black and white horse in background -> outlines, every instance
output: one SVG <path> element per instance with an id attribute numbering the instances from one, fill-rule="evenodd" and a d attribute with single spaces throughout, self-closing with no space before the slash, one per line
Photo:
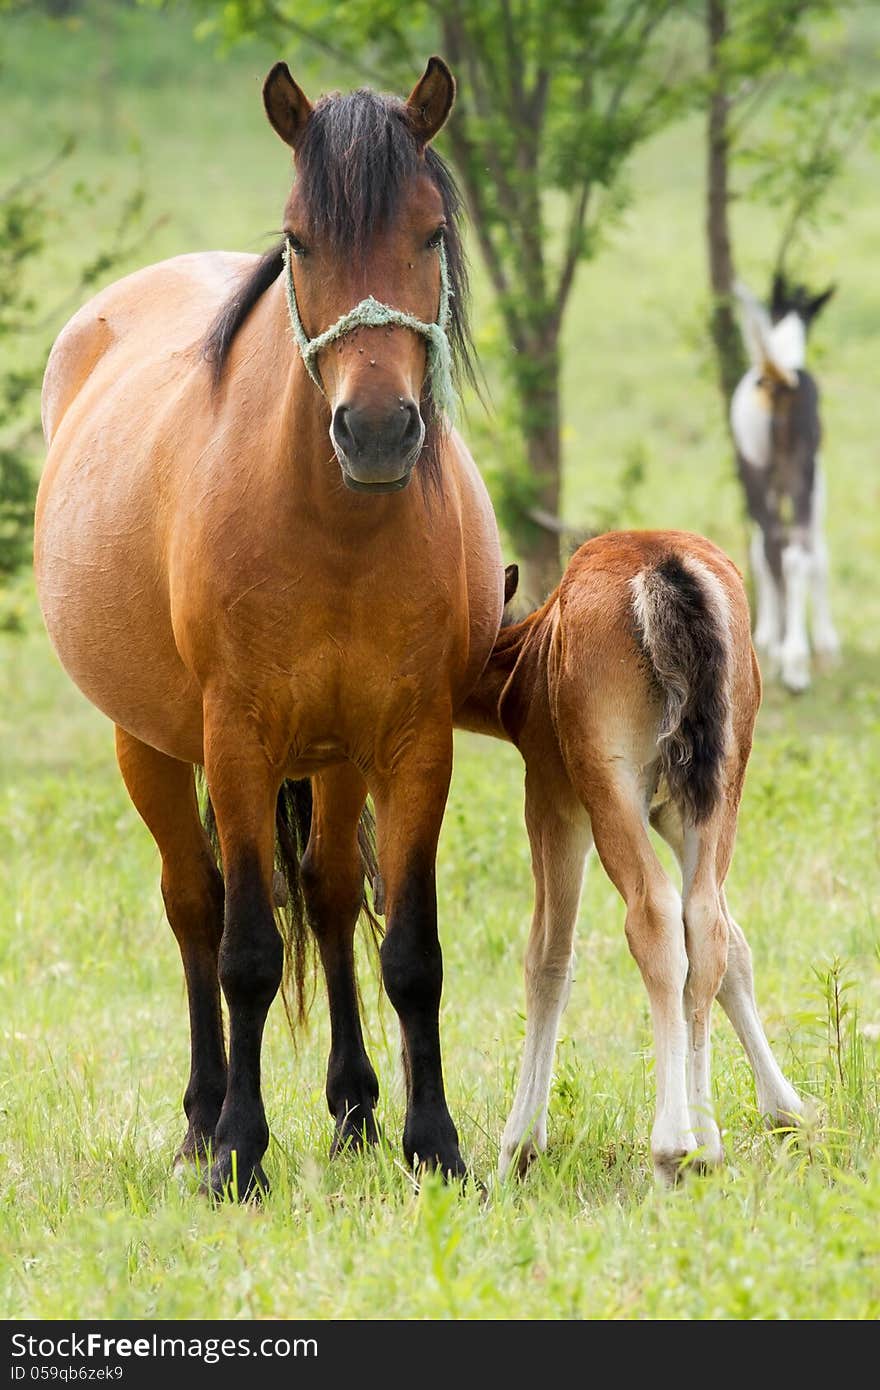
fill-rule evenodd
<path id="1" fill-rule="evenodd" d="M 790 691 L 802 691 L 810 685 L 810 642 L 807 625 L 808 598 L 812 597 L 812 648 L 818 660 L 831 663 L 839 653 L 839 643 L 831 615 L 828 588 L 829 558 L 823 528 L 824 486 L 819 457 L 821 433 L 818 390 L 814 378 L 804 368 L 807 333 L 811 323 L 834 292 L 833 287 L 815 296 L 775 275 L 769 312 L 741 283 L 735 289 L 743 310 L 745 336 L 752 364 L 736 388 L 731 403 L 731 424 L 749 515 L 754 524 L 750 555 L 756 594 L 754 643 Z"/>

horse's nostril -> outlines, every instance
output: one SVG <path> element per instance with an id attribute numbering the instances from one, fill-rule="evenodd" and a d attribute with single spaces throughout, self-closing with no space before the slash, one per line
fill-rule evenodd
<path id="1" fill-rule="evenodd" d="M 333 439 L 338 447 L 344 454 L 348 455 L 352 452 L 355 442 L 348 422 L 349 408 L 345 405 L 338 405 L 334 411 L 332 421 L 331 432 Z"/>
<path id="2" fill-rule="evenodd" d="M 382 463 L 397 458 L 406 458 L 416 452 L 421 443 L 423 431 L 423 423 L 416 403 L 399 398 L 393 409 L 384 408 L 379 412 L 352 405 L 340 404 L 336 406 L 332 419 L 331 433 L 337 451 L 351 462 L 366 463 Z"/>
<path id="3" fill-rule="evenodd" d="M 407 453 L 415 449 L 421 441 L 422 421 L 417 405 L 412 402 L 401 408 L 406 411 L 407 418 L 402 440 L 402 450 Z"/>

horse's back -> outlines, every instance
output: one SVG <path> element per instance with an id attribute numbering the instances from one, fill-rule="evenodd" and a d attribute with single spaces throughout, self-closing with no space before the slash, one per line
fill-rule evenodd
<path id="1" fill-rule="evenodd" d="M 671 555 L 682 557 L 685 563 L 711 572 L 733 593 L 745 597 L 740 574 L 733 562 L 722 549 L 706 537 L 695 533 L 676 530 L 613 531 L 593 538 L 582 545 L 572 558 L 560 587 L 560 596 L 563 613 L 576 613 L 587 607 L 593 619 L 604 612 L 609 622 L 616 620 L 620 607 L 608 602 L 610 595 L 622 586 L 628 586 L 636 575 L 661 563 Z"/>
<path id="2" fill-rule="evenodd" d="M 47 444 L 52 442 L 71 404 L 94 375 L 116 375 L 132 357 L 144 363 L 159 355 L 187 351 L 200 341 L 236 278 L 255 260 L 255 256 L 223 252 L 189 253 L 143 268 L 108 286 L 79 309 L 62 330 L 52 348 L 44 376 L 42 395 L 42 423 Z"/>
<path id="3" fill-rule="evenodd" d="M 574 554 L 558 591 L 558 619 L 550 660 L 554 708 L 564 746 L 572 737 L 602 748 L 603 759 L 619 740 L 616 756 L 648 764 L 653 756 L 657 712 L 661 709 L 660 691 L 646 659 L 641 614 L 645 578 L 654 589 L 650 576 L 674 561 L 664 593 L 685 584 L 681 599 L 692 603 L 691 588 L 695 583 L 700 605 L 708 605 L 726 649 L 730 680 L 746 695 L 754 689 L 754 670 L 750 639 L 748 602 L 738 569 L 723 550 L 706 537 L 680 530 L 612 532 L 589 540 Z"/>

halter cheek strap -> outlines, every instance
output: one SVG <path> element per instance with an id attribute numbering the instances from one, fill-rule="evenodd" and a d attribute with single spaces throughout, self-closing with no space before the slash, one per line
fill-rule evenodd
<path id="1" fill-rule="evenodd" d="M 359 327 L 403 327 L 419 334 L 426 340 L 427 366 L 434 402 L 440 413 L 450 416 L 454 413 L 455 395 L 452 379 L 451 353 L 447 330 L 451 293 L 445 247 L 442 240 L 438 248 L 440 267 L 440 296 L 437 319 L 434 323 L 426 323 L 405 312 L 382 303 L 369 295 L 318 336 L 310 339 L 304 329 L 297 304 L 290 245 L 285 240 L 284 255 L 286 294 L 292 331 L 308 373 L 320 390 L 325 394 L 318 367 L 318 356 L 328 345 Z"/>

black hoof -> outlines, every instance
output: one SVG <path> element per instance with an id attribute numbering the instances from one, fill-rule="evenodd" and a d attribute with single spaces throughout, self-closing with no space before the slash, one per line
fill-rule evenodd
<path id="1" fill-rule="evenodd" d="M 220 1149 L 207 1177 L 202 1185 L 202 1189 L 213 1201 L 260 1202 L 269 1192 L 270 1186 L 260 1162 L 242 1163 L 234 1149 Z"/>
<path id="2" fill-rule="evenodd" d="M 336 1118 L 336 1128 L 330 1151 L 331 1160 L 345 1152 L 359 1152 L 367 1145 L 375 1145 L 379 1143 L 380 1137 L 377 1125 L 371 1108 L 353 1107 Z"/>
<path id="3" fill-rule="evenodd" d="M 460 1152 L 457 1132 L 449 1115 L 440 1115 L 407 1121 L 403 1138 L 403 1148 L 408 1163 L 414 1170 L 439 1171 L 445 1180 L 463 1182 L 468 1179 L 468 1171 Z"/>
<path id="4" fill-rule="evenodd" d="M 197 1168 L 210 1168 L 214 1146 L 214 1132 L 197 1129 L 190 1125 L 184 1140 L 175 1154 L 172 1165 L 175 1170 L 185 1166 L 191 1166 Z"/>

